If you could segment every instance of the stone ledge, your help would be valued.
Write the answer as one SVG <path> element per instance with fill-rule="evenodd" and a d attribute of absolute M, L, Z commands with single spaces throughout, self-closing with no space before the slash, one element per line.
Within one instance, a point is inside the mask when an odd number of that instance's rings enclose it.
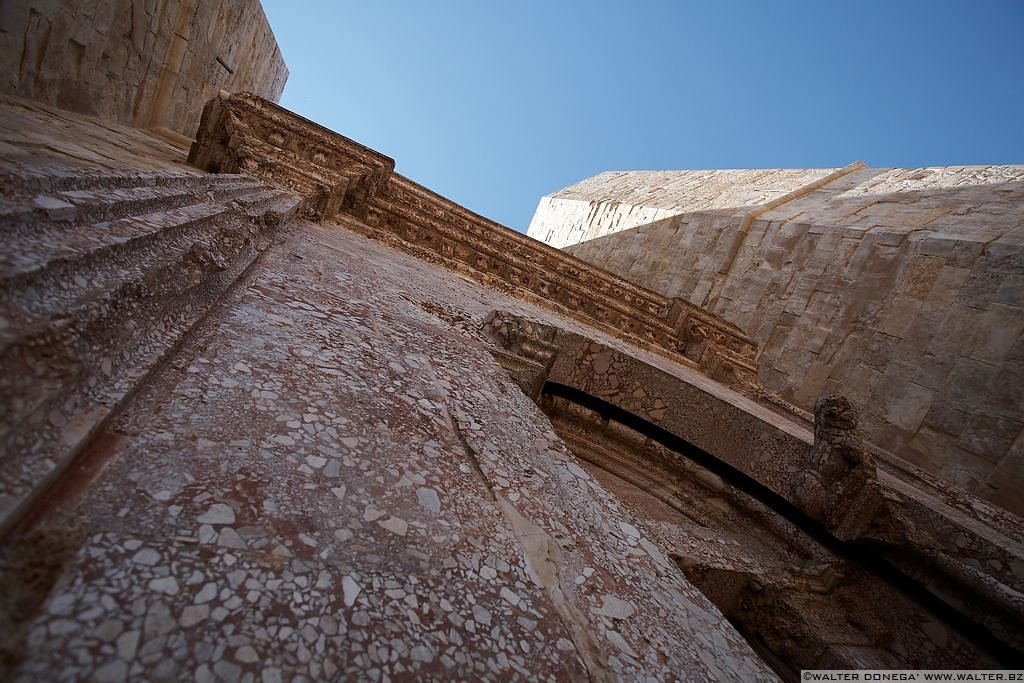
<path fill-rule="evenodd" d="M 207 171 L 246 173 L 305 196 L 305 214 L 322 221 L 345 215 L 362 223 L 370 236 L 396 235 L 402 244 L 435 254 L 449 268 L 455 263 L 478 279 L 503 283 L 515 296 L 535 298 L 588 322 L 650 345 L 677 361 L 688 361 L 722 382 L 759 388 L 755 362 L 756 344 L 738 328 L 684 300 L 666 298 L 480 216 L 394 172 L 393 160 L 252 94 L 222 94 L 206 106 L 200 130 L 188 161 Z"/>

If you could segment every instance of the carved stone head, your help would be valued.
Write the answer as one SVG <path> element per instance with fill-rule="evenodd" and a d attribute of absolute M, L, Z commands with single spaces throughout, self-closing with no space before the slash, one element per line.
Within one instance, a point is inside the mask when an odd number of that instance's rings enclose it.
<path fill-rule="evenodd" d="M 857 428 L 859 422 L 857 412 L 854 406 L 845 396 L 838 394 L 821 396 L 816 401 L 814 411 L 816 431 L 821 428 L 832 430 L 853 430 Z"/>

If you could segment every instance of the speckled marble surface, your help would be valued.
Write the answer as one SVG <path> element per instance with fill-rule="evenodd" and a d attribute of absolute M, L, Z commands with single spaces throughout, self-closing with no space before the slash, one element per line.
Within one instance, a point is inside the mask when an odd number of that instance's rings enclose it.
<path fill-rule="evenodd" d="M 641 523 L 582 468 L 539 410 L 492 360 L 478 326 L 491 309 L 502 308 L 543 319 L 546 314 L 336 227 L 297 222 L 280 235 L 224 306 L 143 390 L 86 455 L 103 471 L 92 483 L 71 481 L 53 495 L 38 528 L 77 527 L 85 539 L 29 629 L 16 679 L 197 680 L 423 679 L 766 680 L 775 678 L 716 609 L 661 552 Z"/>

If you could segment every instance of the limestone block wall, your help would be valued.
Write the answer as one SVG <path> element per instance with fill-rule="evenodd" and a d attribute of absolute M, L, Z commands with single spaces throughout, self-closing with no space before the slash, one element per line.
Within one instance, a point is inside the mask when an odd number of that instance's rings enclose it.
<path fill-rule="evenodd" d="M 1024 513 L 1024 337 L 1024 167 L 952 167 L 917 169 L 873 169 L 855 165 L 839 171 L 790 172 L 788 192 L 741 206 L 726 194 L 745 177 L 718 171 L 696 185 L 710 194 L 720 187 L 726 198 L 716 203 L 690 197 L 688 181 L 696 172 L 680 172 L 675 196 L 663 173 L 604 174 L 542 200 L 529 234 L 566 247 L 568 252 L 669 296 L 683 296 L 740 326 L 758 342 L 761 380 L 805 409 L 822 393 L 841 391 L 861 406 L 867 436 L 877 445 L 1013 511 Z M 634 218 L 644 214 L 631 201 L 644 201 L 643 187 L 665 187 L 652 220 L 641 224 Z"/>
<path fill-rule="evenodd" d="M 248 90 L 276 101 L 283 90 L 289 72 L 258 0 L 229 0 L 214 2 L 193 0 L 6 0 L 0 6 L 0 70 L 3 93 L 35 99 L 64 108 L 146 128 L 165 128 L 191 137 L 196 130 L 203 105 L 220 90 Z"/>
<path fill-rule="evenodd" d="M 528 231 L 530 236 L 560 248 L 648 224 L 685 213 L 712 212 L 728 216 L 743 208 L 772 201 L 832 173 L 835 169 L 760 169 L 756 170 L 723 170 L 636 172 L 606 172 L 541 199 Z"/>

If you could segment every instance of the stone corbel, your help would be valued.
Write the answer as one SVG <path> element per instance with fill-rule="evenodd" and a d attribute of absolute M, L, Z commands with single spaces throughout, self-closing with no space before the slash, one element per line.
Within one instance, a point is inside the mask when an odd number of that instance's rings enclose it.
<path fill-rule="evenodd" d="M 559 350 L 554 342 L 557 331 L 555 327 L 536 322 L 501 310 L 491 312 L 482 324 L 483 331 L 495 342 L 495 346 L 489 350 L 500 366 L 504 368 L 527 396 L 534 400 L 538 398 Z"/>
<path fill-rule="evenodd" d="M 816 402 L 814 416 L 814 441 L 802 468 L 791 478 L 788 489 L 789 497 L 804 513 L 822 524 L 837 538 L 844 541 L 876 541 L 896 543 L 906 540 L 907 530 L 894 513 L 887 492 L 879 482 L 876 464 L 865 444 L 859 428 L 859 417 L 852 403 L 842 395 L 821 396 Z"/>
<path fill-rule="evenodd" d="M 393 160 L 344 137 L 327 131 L 313 123 L 284 111 L 272 103 L 247 93 L 230 94 L 223 92 L 205 106 L 196 140 L 189 154 L 189 163 L 211 172 L 244 174 L 304 196 L 303 213 L 314 220 L 326 220 L 343 212 L 360 220 L 366 219 L 374 196 L 386 185 L 394 167 Z"/>

